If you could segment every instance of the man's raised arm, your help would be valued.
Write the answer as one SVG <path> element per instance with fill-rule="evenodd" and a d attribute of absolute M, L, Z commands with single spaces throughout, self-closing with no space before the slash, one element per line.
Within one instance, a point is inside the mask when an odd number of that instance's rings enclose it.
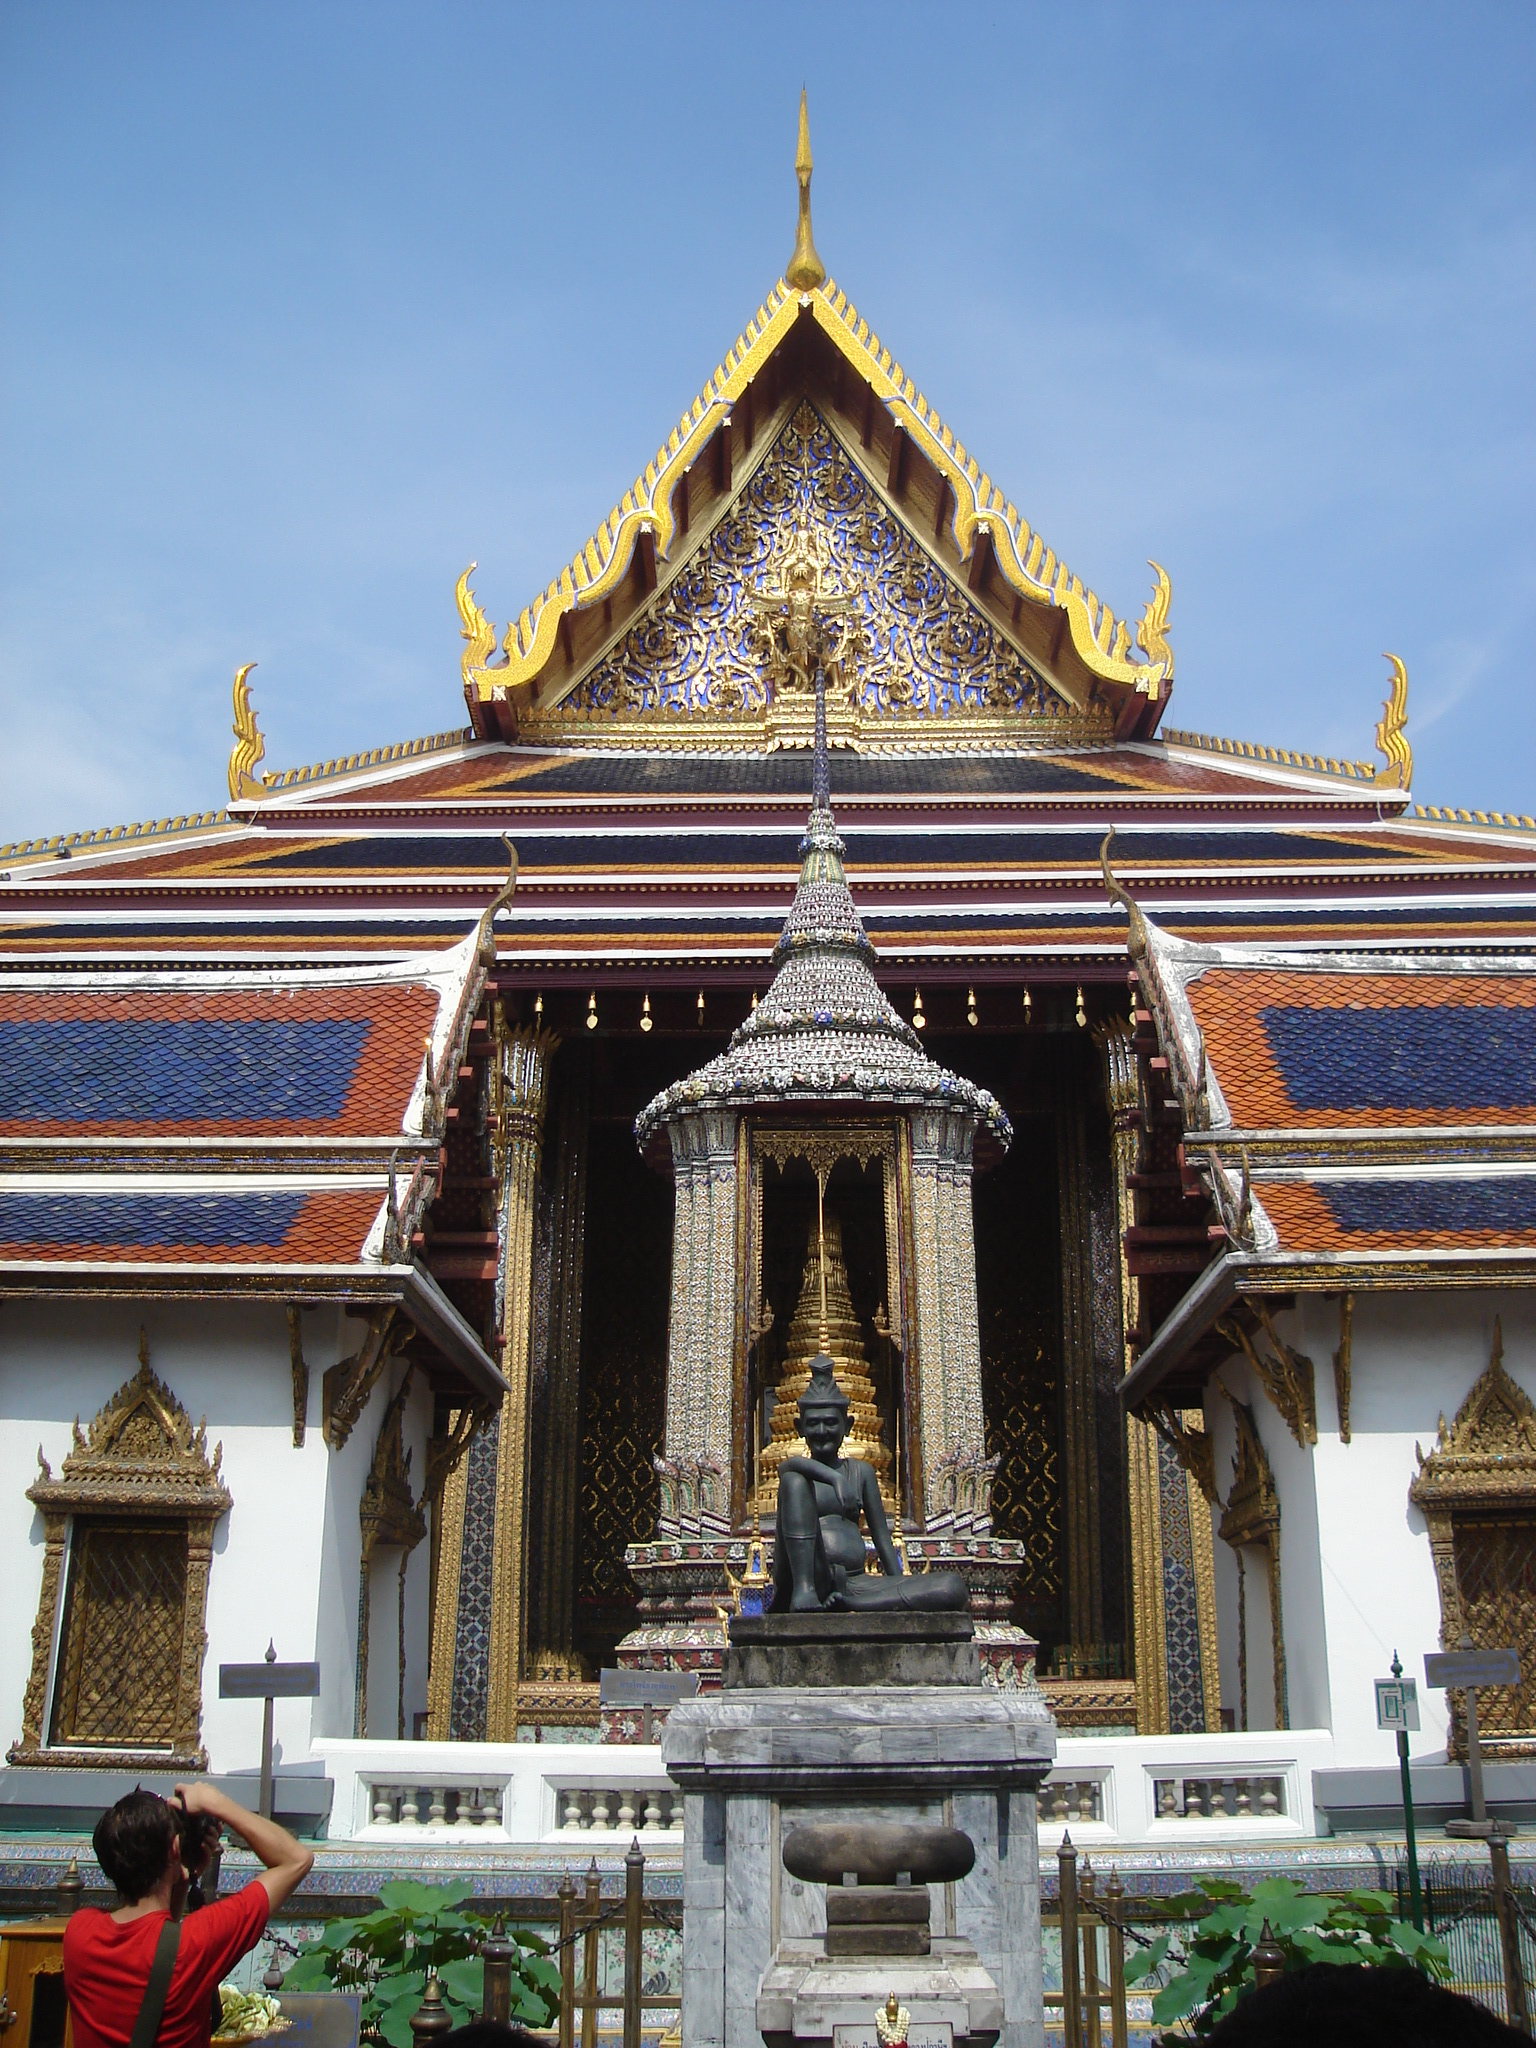
<path fill-rule="evenodd" d="M 200 1782 L 175 1788 L 189 1811 L 207 1813 L 238 1834 L 266 1867 L 260 1879 L 267 1892 L 270 1909 L 275 1909 L 285 1902 L 313 1867 L 314 1853 L 278 1824 L 245 1809 L 210 1784 Z"/>

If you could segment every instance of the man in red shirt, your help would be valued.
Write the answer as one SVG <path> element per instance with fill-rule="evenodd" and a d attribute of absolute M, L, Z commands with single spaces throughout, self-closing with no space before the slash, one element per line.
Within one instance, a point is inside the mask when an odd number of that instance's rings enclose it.
<path fill-rule="evenodd" d="M 121 1905 L 113 1912 L 83 1908 L 71 1917 L 63 1941 L 63 1968 L 76 2048 L 127 2048 L 145 1995 L 158 1943 L 169 1918 L 180 1920 L 191 1879 L 205 1868 L 221 1824 L 230 1827 L 268 1867 L 240 1892 L 204 1907 L 184 1920 L 158 2032 L 156 2048 L 205 2048 L 211 2039 L 213 1994 L 233 1963 L 256 1946 L 272 1909 L 284 1903 L 312 1867 L 314 1854 L 281 1827 L 240 1807 L 209 1784 L 177 1786 L 175 1806 L 153 1792 L 138 1790 L 123 1797 L 97 1824 L 92 1840 L 99 1863 L 120 1892 Z M 207 1816 L 203 1841 L 196 1847 L 200 1830 L 185 1816 Z"/>

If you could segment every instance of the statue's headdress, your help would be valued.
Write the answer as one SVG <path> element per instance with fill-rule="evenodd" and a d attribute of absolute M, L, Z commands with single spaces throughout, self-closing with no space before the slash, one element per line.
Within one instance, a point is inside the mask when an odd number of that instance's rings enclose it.
<path fill-rule="evenodd" d="M 836 1410 L 846 1421 L 849 1411 L 849 1400 L 836 1380 L 833 1359 L 823 1351 L 811 1360 L 809 1381 L 797 1404 L 797 1414 L 801 1417 L 814 1410 Z"/>

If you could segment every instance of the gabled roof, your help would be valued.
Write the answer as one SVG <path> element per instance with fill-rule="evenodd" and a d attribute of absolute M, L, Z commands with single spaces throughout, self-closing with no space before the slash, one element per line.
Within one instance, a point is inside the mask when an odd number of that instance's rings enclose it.
<path fill-rule="evenodd" d="M 1175 666 L 1166 634 L 1170 584 L 1161 569 L 1141 620 L 1133 628 L 1065 565 L 966 449 L 834 282 L 799 290 L 781 278 L 636 482 L 571 562 L 504 632 L 501 663 L 490 663 L 496 634 L 469 591 L 468 570 L 459 585 L 466 696 L 476 731 L 512 737 L 528 714 L 551 711 L 640 612 L 654 590 L 690 560 L 702 532 L 735 499 L 739 470 L 760 455 L 764 425 L 772 438 L 804 395 L 811 396 L 835 428 L 848 456 L 890 503 L 966 580 L 1071 703 L 1085 707 L 1096 688 L 1113 706 L 1123 731 L 1151 732 L 1167 700 Z"/>
<path fill-rule="evenodd" d="M 1161 1324 L 1123 1387 L 1132 1408 L 1169 1396 L 1185 1400 L 1225 1353 L 1210 1335 L 1237 1302 L 1297 1291 L 1446 1284 L 1536 1285 L 1536 956 L 1442 958 L 1187 943 L 1133 909 L 1131 946 L 1139 988 L 1155 1027 L 1171 1108 L 1176 1103 L 1188 1192 L 1202 1181 L 1218 1220 L 1211 1234 L 1225 1244 Z"/>
<path fill-rule="evenodd" d="M 0 989 L 0 1293 L 271 1293 L 290 1301 L 334 1298 L 396 1304 L 482 1395 L 501 1391 L 501 1377 L 479 1340 L 410 1253 L 417 1222 L 436 1191 L 447 1106 L 485 981 L 490 913 L 454 947 L 390 966 L 288 971 L 135 972 L 105 985 L 89 976 L 43 972 L 17 977 Z"/>

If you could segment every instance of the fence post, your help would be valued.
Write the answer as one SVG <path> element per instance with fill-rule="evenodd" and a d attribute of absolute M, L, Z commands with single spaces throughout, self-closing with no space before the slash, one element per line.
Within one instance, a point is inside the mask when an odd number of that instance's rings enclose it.
<path fill-rule="evenodd" d="M 559 1917 L 559 1946 L 561 1977 L 561 1998 L 559 2018 L 559 2048 L 573 2048 L 575 2001 L 575 1887 L 568 1868 L 558 1889 Z"/>
<path fill-rule="evenodd" d="M 1519 1935 L 1514 1904 L 1511 1896 L 1507 1837 L 1494 1833 L 1487 1837 L 1493 1876 L 1494 1903 L 1500 1934 L 1508 2016 L 1510 2023 L 1518 2032 L 1530 2036 L 1530 2026 L 1520 1956 Z"/>
<path fill-rule="evenodd" d="M 480 1943 L 483 1968 L 482 2017 L 487 2021 L 510 2023 L 512 1947 L 507 1940 L 503 1916 L 498 1912 L 489 1935 Z"/>
<path fill-rule="evenodd" d="M 625 1859 L 625 1896 L 624 1927 L 625 1933 L 622 2048 L 641 2048 L 641 2015 L 643 1908 L 645 1859 L 635 1835 Z"/>
<path fill-rule="evenodd" d="M 1124 1935 L 1123 1920 L 1124 1890 L 1117 1871 L 1112 1870 L 1105 1894 L 1111 2017 L 1112 2048 L 1128 2048 L 1128 2026 L 1126 2004 Z"/>
<path fill-rule="evenodd" d="M 1079 1922 L 1082 1936 L 1083 1994 L 1088 2048 L 1102 2048 L 1102 2023 L 1099 1993 L 1095 1882 L 1090 1860 L 1085 1856 L 1081 1876 L 1081 1900 L 1084 1910 Z"/>
<path fill-rule="evenodd" d="M 1059 1909 L 1062 1974 L 1064 2037 L 1068 2048 L 1082 2048 L 1081 2011 L 1079 1991 L 1077 1907 L 1077 1857 L 1068 1832 L 1064 1833 L 1058 1856 Z"/>
<path fill-rule="evenodd" d="M 442 1998 L 440 1981 L 435 1971 L 428 1975 L 421 2004 L 410 2018 L 409 2025 L 413 2041 L 427 2041 L 438 2035 L 447 2034 L 453 2030 L 454 2021 Z"/>
<path fill-rule="evenodd" d="M 1275 1941 L 1269 1922 L 1265 1919 L 1262 1924 L 1260 1940 L 1252 1954 L 1256 1989 L 1262 1989 L 1265 1985 L 1278 1981 L 1284 1973 L 1285 1965 L 1284 1953 Z"/>
<path fill-rule="evenodd" d="M 596 2048 L 599 1992 L 598 1977 L 600 1934 L 598 1924 L 601 1912 L 601 1879 L 594 1856 L 586 1876 L 582 1906 L 582 1919 L 584 1923 L 581 2048 Z"/>

